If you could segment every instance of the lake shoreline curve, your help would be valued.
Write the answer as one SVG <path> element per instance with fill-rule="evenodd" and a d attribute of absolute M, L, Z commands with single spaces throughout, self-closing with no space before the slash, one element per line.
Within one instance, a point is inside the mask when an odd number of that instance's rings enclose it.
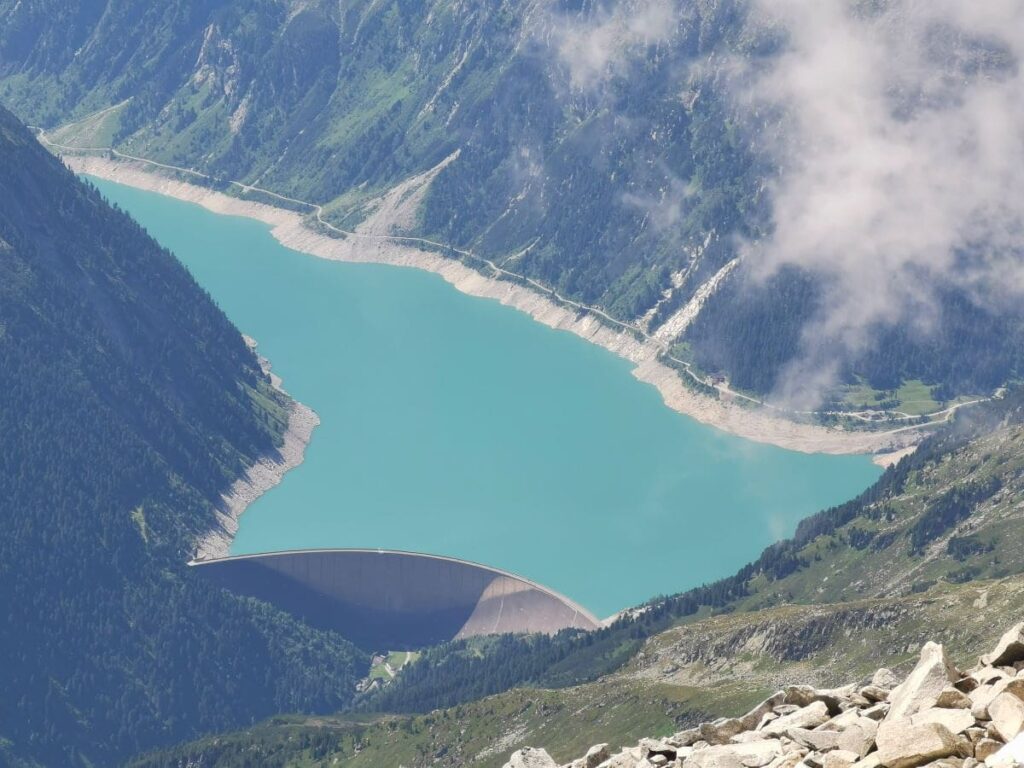
<path fill-rule="evenodd" d="M 274 450 L 265 454 L 248 466 L 222 497 L 216 512 L 216 525 L 196 540 L 194 562 L 230 557 L 230 548 L 239 528 L 241 516 L 251 504 L 280 483 L 288 472 L 302 464 L 313 432 L 320 423 L 319 415 L 307 406 L 293 399 L 283 388 L 281 379 L 272 373 L 269 361 L 259 356 L 260 364 L 275 389 L 287 397 L 289 402 L 288 421 L 279 446 Z M 246 336 L 246 342 L 254 351 L 257 342 Z"/>
<path fill-rule="evenodd" d="M 324 259 L 354 263 L 372 263 L 415 268 L 435 273 L 464 294 L 495 300 L 520 311 L 552 329 L 568 331 L 633 363 L 632 376 L 655 387 L 668 407 L 695 420 L 742 438 L 804 453 L 845 454 L 874 454 L 875 463 L 885 466 L 922 440 L 923 430 L 912 428 L 886 432 L 853 431 L 791 421 L 762 408 L 745 407 L 697 393 L 683 384 L 678 371 L 658 359 L 661 351 L 656 345 L 602 323 L 591 314 L 577 312 L 520 283 L 487 276 L 453 258 L 393 240 L 370 221 L 359 227 L 353 237 L 334 237 L 319 231 L 299 212 L 236 197 L 156 171 L 142 162 L 83 154 L 65 154 L 60 157 L 72 171 L 196 204 L 214 213 L 252 218 L 269 226 L 275 239 L 287 248 Z M 311 434 L 307 414 L 297 415 L 296 441 Z M 212 551 L 226 552 L 221 545 Z"/>

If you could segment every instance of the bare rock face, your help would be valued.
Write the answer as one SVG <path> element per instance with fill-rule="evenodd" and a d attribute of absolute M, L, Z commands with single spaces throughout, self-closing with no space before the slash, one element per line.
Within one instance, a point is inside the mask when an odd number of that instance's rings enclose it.
<path fill-rule="evenodd" d="M 887 720 L 896 720 L 910 716 L 924 709 L 935 707 L 945 688 L 956 681 L 960 676 L 948 658 L 942 646 L 929 641 L 922 649 L 920 660 L 906 680 L 892 690 L 889 696 L 890 709 L 886 717 Z"/>
<path fill-rule="evenodd" d="M 880 765 L 886 768 L 915 768 L 935 760 L 956 754 L 958 745 L 955 736 L 944 726 L 937 723 L 924 723 L 920 725 L 914 725 L 909 718 L 898 720 L 886 720 L 879 728 L 876 740 Z"/>
<path fill-rule="evenodd" d="M 1009 630 L 1000 640 L 993 652 L 981 659 L 983 665 L 993 667 L 1008 666 L 1024 660 L 1024 621 Z"/>

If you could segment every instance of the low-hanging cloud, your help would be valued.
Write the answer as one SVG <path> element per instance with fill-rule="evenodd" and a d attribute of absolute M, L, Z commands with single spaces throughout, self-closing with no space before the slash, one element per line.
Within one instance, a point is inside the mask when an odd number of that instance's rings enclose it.
<path fill-rule="evenodd" d="M 622 0 L 609 8 L 600 10 L 584 19 L 564 16 L 554 18 L 554 45 L 562 62 L 568 69 L 572 87 L 582 90 L 594 88 L 612 76 L 624 74 L 631 56 L 648 46 L 660 44 L 670 39 L 676 27 L 676 5 L 674 0 Z"/>
<path fill-rule="evenodd" d="M 754 63 L 739 64 L 732 95 L 777 171 L 768 184 L 773 214 L 770 236 L 743 247 L 748 270 L 765 277 L 785 265 L 797 265 L 826 277 L 826 310 L 805 333 L 803 355 L 790 366 L 779 394 L 791 401 L 815 399 L 833 381 L 840 359 L 866 351 L 879 324 L 905 323 L 923 336 L 933 331 L 941 317 L 935 292 L 944 285 L 963 285 L 977 303 L 1005 309 L 1024 297 L 1024 0 L 901 0 L 866 2 L 843 0 L 753 0 L 751 23 L 778 33 L 782 49 Z"/>

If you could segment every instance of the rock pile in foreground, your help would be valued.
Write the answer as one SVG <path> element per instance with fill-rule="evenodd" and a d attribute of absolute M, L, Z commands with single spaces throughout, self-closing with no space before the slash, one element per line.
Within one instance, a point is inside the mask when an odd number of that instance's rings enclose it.
<path fill-rule="evenodd" d="M 880 669 L 867 683 L 828 690 L 795 685 L 778 692 L 742 717 L 716 720 L 660 740 L 648 739 L 611 756 L 607 745 L 597 745 L 563 768 L 917 768 L 922 765 L 937 768 L 1008 768 L 1024 765 L 1024 626 L 1022 622 L 1005 634 L 993 652 L 981 658 L 979 665 L 965 674 L 954 667 L 940 644 L 927 643 L 915 668 L 902 682 L 890 670 Z M 545 750 L 526 748 L 515 753 L 504 768 L 559 768 Z"/>

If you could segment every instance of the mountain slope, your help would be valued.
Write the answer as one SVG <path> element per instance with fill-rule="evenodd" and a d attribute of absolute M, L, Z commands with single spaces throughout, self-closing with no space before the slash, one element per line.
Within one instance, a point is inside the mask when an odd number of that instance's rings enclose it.
<path fill-rule="evenodd" d="M 867 599 L 899 599 L 932 588 L 1024 574 L 1024 559 L 1019 544 L 1024 518 L 1020 510 L 1024 492 L 1020 479 L 1020 458 L 1024 453 L 1024 393 L 1016 389 L 1000 400 L 969 410 L 886 473 L 858 498 L 801 522 L 795 537 L 767 548 L 758 560 L 728 578 L 675 596 L 654 600 L 647 606 L 628 613 L 613 625 L 583 636 L 566 632 L 554 638 L 502 638 L 489 643 L 461 642 L 429 650 L 392 685 L 359 704 L 363 710 L 417 712 L 452 706 L 523 685 L 561 687 L 588 682 L 621 669 L 634 658 L 649 637 L 713 613 L 763 610 L 793 603 L 809 605 Z"/>
<path fill-rule="evenodd" d="M 248 463 L 276 449 L 286 422 L 290 402 L 273 389 L 238 333 L 173 256 L 66 170 L 8 112 L 0 110 L 0 427 L 0 580 L 0 658 L 0 758 L 34 760 L 53 765 L 107 764 L 139 749 L 284 710 L 336 708 L 345 703 L 366 659 L 340 637 L 312 631 L 271 610 L 208 589 L 189 575 L 186 564 L 197 536 L 215 526 L 215 504 Z"/>
<path fill-rule="evenodd" d="M 636 658 L 619 672 L 591 683 L 563 689 L 517 689 L 452 708 L 413 716 L 384 716 L 375 722 L 344 715 L 325 718 L 279 717 L 242 731 L 219 735 L 143 757 L 131 765 L 152 768 L 200 764 L 214 768 L 231 768 L 248 764 L 255 754 L 267 766 L 376 765 L 503 766 L 512 750 L 529 745 L 541 746 L 563 762 L 584 753 L 590 745 L 606 741 L 614 752 L 644 737 L 662 738 L 711 717 L 740 715 L 782 687 L 796 684 L 827 688 L 868 677 L 881 665 L 908 672 L 922 643 L 931 640 L 943 643 L 952 658 L 966 662 L 991 649 L 1004 627 L 1019 619 L 1024 595 L 1024 578 L 1014 577 L 1000 581 L 938 588 L 929 593 L 894 599 L 864 600 L 834 605 L 790 606 L 713 617 L 671 629 L 650 639 Z"/>
<path fill-rule="evenodd" d="M 757 17 L 751 0 L 676 2 L 672 0 L 556 0 L 408 3 L 401 0 L 190 2 L 178 0 L 156 6 L 131 0 L 109 0 L 83 8 L 67 0 L 0 0 L 0 96 L 28 121 L 49 129 L 82 120 L 52 134 L 59 143 L 81 147 L 113 145 L 128 153 L 246 183 L 324 206 L 324 219 L 344 228 L 362 220 L 388 189 L 451 158 L 427 192 L 413 232 L 478 254 L 650 332 L 662 327 L 748 245 L 772 236 L 772 195 L 781 169 L 769 148 L 786 126 L 773 123 L 770 108 L 745 116 L 732 79 L 737 68 L 770 69 L 782 48 L 779 29 Z M 986 395 L 1021 372 L 1024 326 L 1017 302 L 982 302 L 962 279 L 977 267 L 961 252 L 962 270 L 936 278 L 935 293 L 904 318 L 898 306 L 866 330 L 864 343 L 839 355 L 841 339 L 823 339 L 823 348 L 837 352 L 831 408 L 929 412 L 962 394 Z M 665 335 L 675 354 L 711 373 L 728 375 L 739 389 L 768 394 L 792 382 L 792 364 L 808 354 L 807 343 L 836 297 L 828 276 L 807 268 L 784 269 L 766 283 L 755 268 L 741 262 L 690 328 L 678 316 Z M 996 82 L 1010 68 L 999 44 L 964 33 L 930 64 L 956 82 Z"/>

